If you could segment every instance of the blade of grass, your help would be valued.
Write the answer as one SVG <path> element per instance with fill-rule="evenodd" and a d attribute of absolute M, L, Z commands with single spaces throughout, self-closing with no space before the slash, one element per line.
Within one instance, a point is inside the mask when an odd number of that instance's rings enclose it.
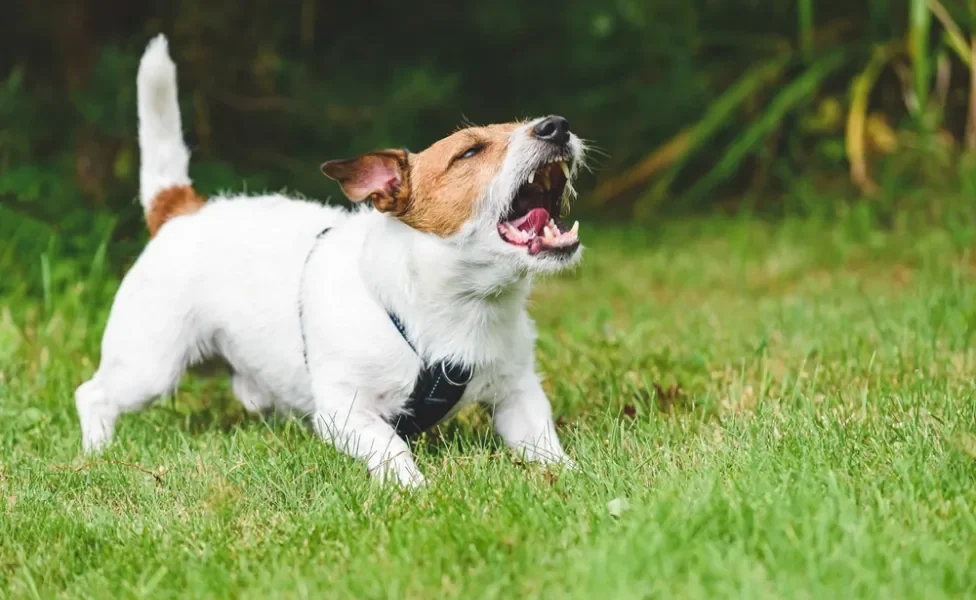
<path fill-rule="evenodd" d="M 913 88 L 917 103 L 914 116 L 918 124 L 924 126 L 924 115 L 928 105 L 929 84 L 931 71 L 928 45 L 931 16 L 927 0 L 911 0 L 910 13 L 909 45 L 912 64 Z"/>
<path fill-rule="evenodd" d="M 970 71 L 971 78 L 970 83 L 969 105 L 966 130 L 966 148 L 971 151 L 976 150 L 976 37 L 970 44 L 970 52 L 971 56 Z"/>
<path fill-rule="evenodd" d="M 798 16 L 799 44 L 803 61 L 809 64 L 813 60 L 814 50 L 814 33 L 813 20 L 814 16 L 813 4 L 813 0 L 798 0 Z"/>
<path fill-rule="evenodd" d="M 928 8 L 941 24 L 945 30 L 945 36 L 947 45 L 952 48 L 963 63 L 968 67 L 972 67 L 972 62 L 970 48 L 966 38 L 959 27 L 945 8 L 938 0 L 928 0 Z"/>
<path fill-rule="evenodd" d="M 936 68 L 935 73 L 935 83 L 932 97 L 935 100 L 930 100 L 930 111 L 934 116 L 934 123 L 942 124 L 949 92 L 951 88 L 951 61 L 946 46 L 941 46 L 936 55 L 935 64 Z"/>
<path fill-rule="evenodd" d="M 976 150 L 976 36 L 972 36 L 969 43 L 970 53 L 970 60 L 969 65 L 971 78 L 970 83 L 970 92 L 966 132 L 966 148 L 970 151 Z M 970 0 L 968 4 L 969 10 L 969 20 L 971 25 L 976 17 L 976 0 Z"/>
<path fill-rule="evenodd" d="M 902 43 L 898 41 L 876 47 L 864 70 L 853 80 L 851 91 L 851 104 L 847 120 L 845 141 L 847 154 L 850 165 L 850 178 L 864 194 L 872 194 L 878 189 L 868 173 L 864 149 L 864 133 L 869 96 L 880 74 L 891 59 L 904 49 Z"/>
<path fill-rule="evenodd" d="M 41 264 L 42 283 L 43 295 L 43 301 L 45 312 L 50 315 L 53 301 L 52 288 L 52 282 L 49 256 L 47 251 L 40 256 Z"/>

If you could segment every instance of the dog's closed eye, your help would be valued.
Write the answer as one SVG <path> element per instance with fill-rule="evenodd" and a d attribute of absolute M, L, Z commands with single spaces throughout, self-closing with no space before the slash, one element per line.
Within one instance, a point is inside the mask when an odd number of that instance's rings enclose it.
<path fill-rule="evenodd" d="M 452 159 L 451 164 L 455 163 L 459 160 L 468 159 L 473 157 L 483 151 L 486 145 L 483 143 L 477 143 L 456 156 Z"/>

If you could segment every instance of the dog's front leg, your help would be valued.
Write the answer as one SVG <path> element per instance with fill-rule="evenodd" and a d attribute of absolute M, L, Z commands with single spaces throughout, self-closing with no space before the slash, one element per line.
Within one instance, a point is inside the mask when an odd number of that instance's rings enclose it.
<path fill-rule="evenodd" d="M 392 480 L 402 487 L 415 487 L 424 484 L 424 478 L 418 469 L 406 443 L 385 420 L 363 407 L 357 405 L 354 394 L 346 394 L 337 390 L 324 391 L 316 394 L 317 410 L 314 419 L 315 429 L 322 438 L 333 443 L 337 449 L 351 456 L 365 461 L 371 475 L 382 481 Z M 353 398 L 348 402 L 340 402 L 341 398 Z"/>
<path fill-rule="evenodd" d="M 503 391 L 493 408 L 493 421 L 496 432 L 500 435 L 508 447 L 520 454 L 526 461 L 545 463 L 558 463 L 575 469 L 576 465 L 565 453 L 555 430 L 550 404 L 538 378 L 534 371 L 530 370 L 520 377 L 511 389 Z"/>

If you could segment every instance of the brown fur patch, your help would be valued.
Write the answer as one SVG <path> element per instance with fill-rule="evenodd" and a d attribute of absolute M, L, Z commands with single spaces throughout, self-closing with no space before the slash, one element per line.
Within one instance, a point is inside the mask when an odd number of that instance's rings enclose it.
<path fill-rule="evenodd" d="M 453 235 L 471 218 L 476 202 L 482 195 L 490 182 L 500 171 L 507 152 L 511 134 L 518 125 L 511 123 L 464 129 L 435 143 L 422 152 L 410 157 L 411 196 L 408 210 L 400 217 L 403 222 L 418 230 L 444 236 Z M 471 158 L 459 158 L 463 153 L 474 147 L 481 147 L 480 151 Z"/>
<path fill-rule="evenodd" d="M 205 199 L 199 195 L 191 186 L 172 186 L 162 190 L 155 195 L 150 205 L 150 209 L 146 215 L 147 227 L 151 237 L 155 236 L 164 223 L 177 216 L 189 214 L 197 211 L 205 203 Z"/>
<path fill-rule="evenodd" d="M 383 150 L 348 160 L 327 162 L 321 167 L 324 174 L 339 181 L 344 193 L 355 203 L 369 198 L 378 211 L 390 212 L 402 221 L 417 230 L 442 236 L 453 235 L 471 217 L 477 201 L 500 170 L 508 149 L 509 140 L 518 122 L 462 129 L 435 143 L 420 153 L 407 155 L 405 151 Z M 463 153 L 473 148 L 480 149 L 473 156 L 462 158 Z"/>

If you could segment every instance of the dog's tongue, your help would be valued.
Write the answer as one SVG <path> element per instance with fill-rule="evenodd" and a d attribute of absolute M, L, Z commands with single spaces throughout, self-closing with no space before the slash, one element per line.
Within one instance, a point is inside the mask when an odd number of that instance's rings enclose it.
<path fill-rule="evenodd" d="M 547 210 L 542 208 L 536 208 L 531 210 L 514 224 L 520 231 L 530 231 L 536 234 L 542 231 L 549 220 L 549 214 Z"/>

